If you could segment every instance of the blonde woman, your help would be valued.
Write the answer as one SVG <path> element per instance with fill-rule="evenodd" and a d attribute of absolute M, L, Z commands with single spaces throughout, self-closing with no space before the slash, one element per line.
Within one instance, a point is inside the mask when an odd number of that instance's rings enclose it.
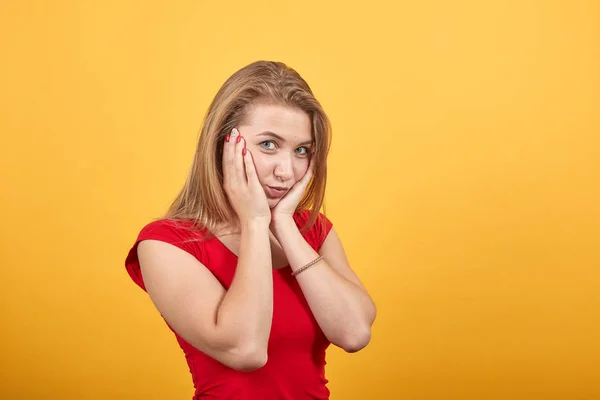
<path fill-rule="evenodd" d="M 376 309 L 364 286 L 350 267 L 341 242 L 331 222 L 321 211 L 326 184 L 326 161 L 330 143 L 330 124 L 324 111 L 301 76 L 283 63 L 262 61 L 250 64 L 233 74 L 220 89 L 206 114 L 191 170 L 183 188 L 164 217 L 150 222 L 142 228 L 126 259 L 126 268 L 133 281 L 145 291 L 176 337 L 188 363 L 195 389 L 194 398 L 271 400 L 329 399 L 329 392 L 324 371 L 326 350 L 330 343 L 352 353 L 364 348 L 370 340 Z"/>

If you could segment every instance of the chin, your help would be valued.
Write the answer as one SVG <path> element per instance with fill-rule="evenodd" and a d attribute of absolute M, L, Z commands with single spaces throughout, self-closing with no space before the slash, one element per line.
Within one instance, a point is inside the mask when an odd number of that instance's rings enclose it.
<path fill-rule="evenodd" d="M 281 199 L 268 199 L 268 203 L 271 210 L 272 209 L 276 207 L 280 200 Z"/>

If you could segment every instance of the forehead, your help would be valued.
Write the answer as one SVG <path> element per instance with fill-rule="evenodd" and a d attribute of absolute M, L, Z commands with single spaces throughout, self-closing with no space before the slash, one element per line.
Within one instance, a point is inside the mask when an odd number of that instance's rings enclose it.
<path fill-rule="evenodd" d="M 312 138 L 310 118 L 307 113 L 299 109 L 280 105 L 273 105 L 257 104 L 250 107 L 244 120 L 240 127 L 243 135 L 250 136 L 257 135 L 266 131 L 272 132 L 282 137 L 287 140 L 296 142 L 311 140 Z"/>

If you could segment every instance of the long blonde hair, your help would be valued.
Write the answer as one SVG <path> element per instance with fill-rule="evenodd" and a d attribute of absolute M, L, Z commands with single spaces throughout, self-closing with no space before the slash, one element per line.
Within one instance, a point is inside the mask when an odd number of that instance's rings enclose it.
<path fill-rule="evenodd" d="M 280 104 L 302 110 L 309 115 L 314 145 L 311 157 L 315 159 L 313 177 L 297 208 L 299 210 L 311 210 L 309 217 L 302 230 L 308 230 L 317 219 L 324 203 L 327 175 L 327 158 L 331 141 L 331 127 L 329 119 L 307 83 L 295 70 L 280 62 L 266 61 L 258 61 L 248 65 L 234 73 L 221 87 L 210 105 L 203 122 L 192 166 L 183 187 L 171 205 L 165 217 L 174 220 L 190 220 L 197 226 L 212 232 L 222 223 L 229 224 L 236 219 L 235 212 L 231 206 L 224 191 L 221 153 L 226 135 L 243 122 L 249 106 L 258 103 Z"/>

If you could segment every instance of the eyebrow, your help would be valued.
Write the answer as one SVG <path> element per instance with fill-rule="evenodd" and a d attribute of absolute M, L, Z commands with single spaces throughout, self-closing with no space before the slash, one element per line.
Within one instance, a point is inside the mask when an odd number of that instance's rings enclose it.
<path fill-rule="evenodd" d="M 266 136 L 274 138 L 284 142 L 286 141 L 283 137 L 273 132 L 269 131 L 265 131 L 263 132 L 258 134 L 257 136 Z M 309 141 L 305 141 L 298 144 L 300 145 L 306 145 L 311 144 L 314 142 L 311 140 L 307 140 Z"/>

